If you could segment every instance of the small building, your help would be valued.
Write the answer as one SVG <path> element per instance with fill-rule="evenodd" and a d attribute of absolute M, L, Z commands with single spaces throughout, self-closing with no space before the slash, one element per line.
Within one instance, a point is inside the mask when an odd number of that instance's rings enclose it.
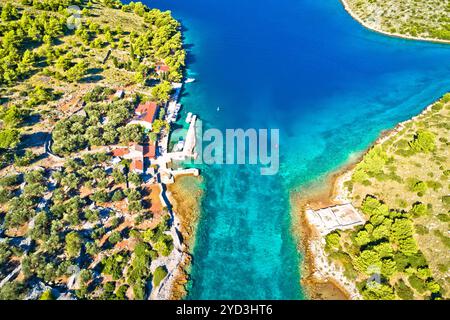
<path fill-rule="evenodd" d="M 142 145 L 137 144 L 133 144 L 128 147 L 118 147 L 112 151 L 113 158 L 112 163 L 120 163 L 120 160 L 123 159 L 131 160 L 130 170 L 137 173 L 144 173 L 144 149 L 147 154 L 152 154 Z"/>
<path fill-rule="evenodd" d="M 129 152 L 123 156 L 126 159 L 134 160 L 133 159 L 143 160 L 144 148 L 142 145 L 136 144 L 132 144 L 129 148 L 128 150 Z"/>
<path fill-rule="evenodd" d="M 150 160 L 156 159 L 156 152 L 157 146 L 156 142 L 150 142 L 150 143 L 143 146 L 144 148 L 143 153 L 143 157 Z"/>
<path fill-rule="evenodd" d="M 130 153 L 126 155 L 125 156 L 124 158 L 132 161 L 130 165 L 130 170 L 139 174 L 144 173 L 144 146 L 136 144 L 133 144 L 129 149 Z"/>
<path fill-rule="evenodd" d="M 167 73 L 171 70 L 170 69 L 167 65 L 163 64 L 159 65 L 157 65 L 156 68 L 156 73 L 159 75 Z"/>
<path fill-rule="evenodd" d="M 326 235 L 336 230 L 346 230 L 351 229 L 357 226 L 365 224 L 365 218 L 353 205 L 349 203 L 350 204 L 339 205 L 318 210 L 312 210 L 310 209 L 306 210 L 306 215 L 309 222 L 311 224 L 318 230 L 321 235 Z"/>
<path fill-rule="evenodd" d="M 113 150 L 112 153 L 113 157 L 123 157 L 128 154 L 130 153 L 130 151 L 128 147 L 121 147 Z"/>
<path fill-rule="evenodd" d="M 119 90 L 115 93 L 115 97 L 119 99 L 123 99 L 125 95 L 125 91 L 123 90 Z"/>
<path fill-rule="evenodd" d="M 133 159 L 130 165 L 130 171 L 141 174 L 144 173 L 144 164 L 142 160 L 134 159 Z"/>

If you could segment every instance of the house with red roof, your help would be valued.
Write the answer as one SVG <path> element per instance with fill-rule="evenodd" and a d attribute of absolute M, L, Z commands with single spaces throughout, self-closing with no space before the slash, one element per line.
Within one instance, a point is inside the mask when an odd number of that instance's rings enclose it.
<path fill-rule="evenodd" d="M 134 159 L 133 159 L 130 165 L 130 170 L 136 173 L 143 173 L 144 171 L 144 162 L 142 160 Z"/>
<path fill-rule="evenodd" d="M 164 64 L 160 65 L 157 65 L 156 68 L 156 73 L 159 75 L 166 73 L 168 73 L 170 70 L 169 66 L 168 66 Z"/>
<path fill-rule="evenodd" d="M 143 155 L 145 159 L 152 160 L 156 159 L 156 149 L 157 147 L 156 142 L 150 142 L 150 144 L 148 144 L 144 145 L 144 148 Z"/>
<path fill-rule="evenodd" d="M 141 145 L 137 144 L 133 144 L 129 147 L 120 147 L 112 150 L 112 154 L 115 159 L 119 159 L 121 158 L 131 160 L 130 170 L 137 173 L 144 173 L 144 150 L 149 155 L 148 147 Z"/>
<path fill-rule="evenodd" d="M 112 149 L 112 153 L 113 157 L 123 157 L 128 154 L 130 153 L 129 148 L 127 147 L 119 147 L 121 148 L 117 148 L 113 150 Z"/>
<path fill-rule="evenodd" d="M 116 162 L 121 160 L 121 158 L 131 160 L 130 170 L 137 173 L 144 173 L 146 164 L 149 165 L 151 161 L 156 159 L 157 146 L 157 142 L 151 141 L 150 143 L 142 145 L 138 144 L 132 144 L 128 147 L 118 147 L 111 152 Z M 157 119 L 159 108 L 157 103 L 150 101 L 142 104 L 139 104 L 135 110 L 135 118 L 128 124 L 136 124 L 141 125 L 148 130 L 151 130 L 153 122 Z"/>
<path fill-rule="evenodd" d="M 148 130 L 151 130 L 153 122 L 157 119 L 159 110 L 157 103 L 149 101 L 143 104 L 138 105 L 138 106 L 135 111 L 135 118 L 129 123 L 132 124 L 137 124 L 141 125 Z"/>

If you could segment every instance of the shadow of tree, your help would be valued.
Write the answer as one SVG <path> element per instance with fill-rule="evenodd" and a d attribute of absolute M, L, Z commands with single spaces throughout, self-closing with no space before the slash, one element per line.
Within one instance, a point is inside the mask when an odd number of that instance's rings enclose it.
<path fill-rule="evenodd" d="M 50 138 L 50 133 L 46 132 L 34 132 L 36 133 L 28 134 L 24 134 L 22 137 L 21 143 L 19 145 L 18 149 L 30 148 L 35 147 L 39 147 L 44 146 L 45 142 Z"/>

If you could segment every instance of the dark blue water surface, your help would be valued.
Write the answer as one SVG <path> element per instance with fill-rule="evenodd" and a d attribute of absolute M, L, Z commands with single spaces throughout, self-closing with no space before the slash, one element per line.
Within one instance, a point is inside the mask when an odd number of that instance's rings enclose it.
<path fill-rule="evenodd" d="M 338 0 L 155 0 L 146 2 L 151 6 L 170 10 L 183 23 L 190 54 L 188 70 L 198 81 L 187 86 L 182 102 L 186 110 L 196 113 L 210 126 L 221 128 L 280 128 L 281 171 L 277 176 L 260 176 L 258 168 L 251 166 L 221 166 L 204 168 L 206 193 L 195 247 L 189 294 L 189 299 L 300 299 L 304 297 L 300 285 L 299 265 L 301 257 L 292 234 L 289 196 L 292 191 L 301 191 L 302 186 L 318 180 L 347 161 L 351 156 L 369 146 L 381 132 L 414 115 L 450 89 L 450 46 L 395 39 L 373 33 L 363 28 L 346 13 Z"/>

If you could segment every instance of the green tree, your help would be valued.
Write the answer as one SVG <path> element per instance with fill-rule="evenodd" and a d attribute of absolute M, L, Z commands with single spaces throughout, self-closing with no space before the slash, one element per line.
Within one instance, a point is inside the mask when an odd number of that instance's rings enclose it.
<path fill-rule="evenodd" d="M 77 62 L 74 66 L 67 70 L 66 75 L 67 80 L 71 82 L 77 82 L 86 75 L 88 67 L 88 66 L 87 62 L 83 61 Z"/>
<path fill-rule="evenodd" d="M 399 250 L 403 253 L 408 256 L 411 256 L 417 253 L 418 251 L 418 247 L 416 242 L 412 236 L 411 237 L 399 240 Z"/>
<path fill-rule="evenodd" d="M 14 128 L 18 126 L 22 121 L 23 117 L 23 112 L 16 106 L 14 105 L 7 108 L 7 110 L 3 112 L 0 117 L 3 121 L 3 125 L 10 128 Z"/>
<path fill-rule="evenodd" d="M 19 144 L 21 136 L 19 130 L 15 129 L 2 129 L 4 130 L 0 130 L 0 149 L 9 149 L 14 148 Z"/>
<path fill-rule="evenodd" d="M 392 226 L 391 231 L 391 236 L 393 240 L 398 241 L 404 239 L 411 238 L 413 234 L 413 223 L 408 219 L 396 219 Z"/>
<path fill-rule="evenodd" d="M 127 126 L 120 128 L 119 129 L 120 138 L 120 142 L 126 144 L 131 143 L 131 142 L 140 144 L 144 142 L 145 136 L 145 128 L 140 125 L 127 125 Z"/>
<path fill-rule="evenodd" d="M 436 138 L 434 134 L 428 131 L 424 130 L 419 130 L 412 141 L 410 142 L 410 146 L 413 151 L 418 152 L 423 152 L 427 153 L 435 150 L 436 146 L 435 144 L 435 140 Z"/>
<path fill-rule="evenodd" d="M 162 280 L 166 277 L 168 273 L 165 267 L 164 266 L 160 266 L 156 268 L 153 274 L 153 285 L 154 287 L 158 287 Z"/>
<path fill-rule="evenodd" d="M 366 230 L 362 230 L 358 232 L 355 238 L 356 243 L 360 246 L 363 246 L 371 242 L 371 238 L 369 234 Z"/>
<path fill-rule="evenodd" d="M 363 289 L 362 293 L 363 297 L 367 300 L 391 300 L 395 299 L 393 288 L 386 284 L 380 284 L 372 281 L 370 286 L 368 285 Z"/>
<path fill-rule="evenodd" d="M 157 102 L 162 103 L 167 102 L 170 98 L 170 94 L 172 90 L 172 88 L 171 84 L 167 81 L 163 81 L 151 89 L 151 92 L 152 96 Z"/>
<path fill-rule="evenodd" d="M 411 289 L 401 278 L 395 286 L 395 292 L 399 298 L 400 298 L 404 300 L 413 300 L 414 296 L 414 293 L 412 289 Z"/>
<path fill-rule="evenodd" d="M 357 270 L 370 276 L 372 271 L 371 272 L 371 268 L 375 267 L 381 268 L 381 263 L 380 256 L 376 251 L 370 250 L 365 250 L 360 253 L 360 254 L 354 261 L 354 265 Z"/>
<path fill-rule="evenodd" d="M 10 3 L 8 1 L 1 9 L 1 19 L 6 22 L 7 21 L 15 20 L 18 16 L 18 12 L 17 8 Z"/>
<path fill-rule="evenodd" d="M 162 133 L 160 132 L 164 129 L 166 129 L 167 132 L 168 131 L 170 127 L 169 128 L 169 124 L 165 121 L 160 119 L 157 119 L 153 122 L 152 127 L 152 133 L 157 134 Z"/>
<path fill-rule="evenodd" d="M 142 179 L 140 175 L 136 173 L 133 172 L 129 174 L 128 177 L 129 182 L 133 183 L 136 186 L 140 186 L 142 183 Z"/>
<path fill-rule="evenodd" d="M 66 235 L 66 240 L 65 238 L 66 246 L 66 252 L 69 257 L 77 257 L 80 253 L 83 241 L 78 233 L 74 231 L 72 231 Z"/>
<path fill-rule="evenodd" d="M 125 197 L 125 196 L 122 190 L 120 189 L 119 189 L 115 191 L 112 197 L 112 201 L 115 202 L 122 201 Z"/>
<path fill-rule="evenodd" d="M 112 232 L 108 240 L 112 245 L 114 245 L 121 241 L 122 239 L 121 234 L 117 231 L 113 231 L 115 232 Z"/>

